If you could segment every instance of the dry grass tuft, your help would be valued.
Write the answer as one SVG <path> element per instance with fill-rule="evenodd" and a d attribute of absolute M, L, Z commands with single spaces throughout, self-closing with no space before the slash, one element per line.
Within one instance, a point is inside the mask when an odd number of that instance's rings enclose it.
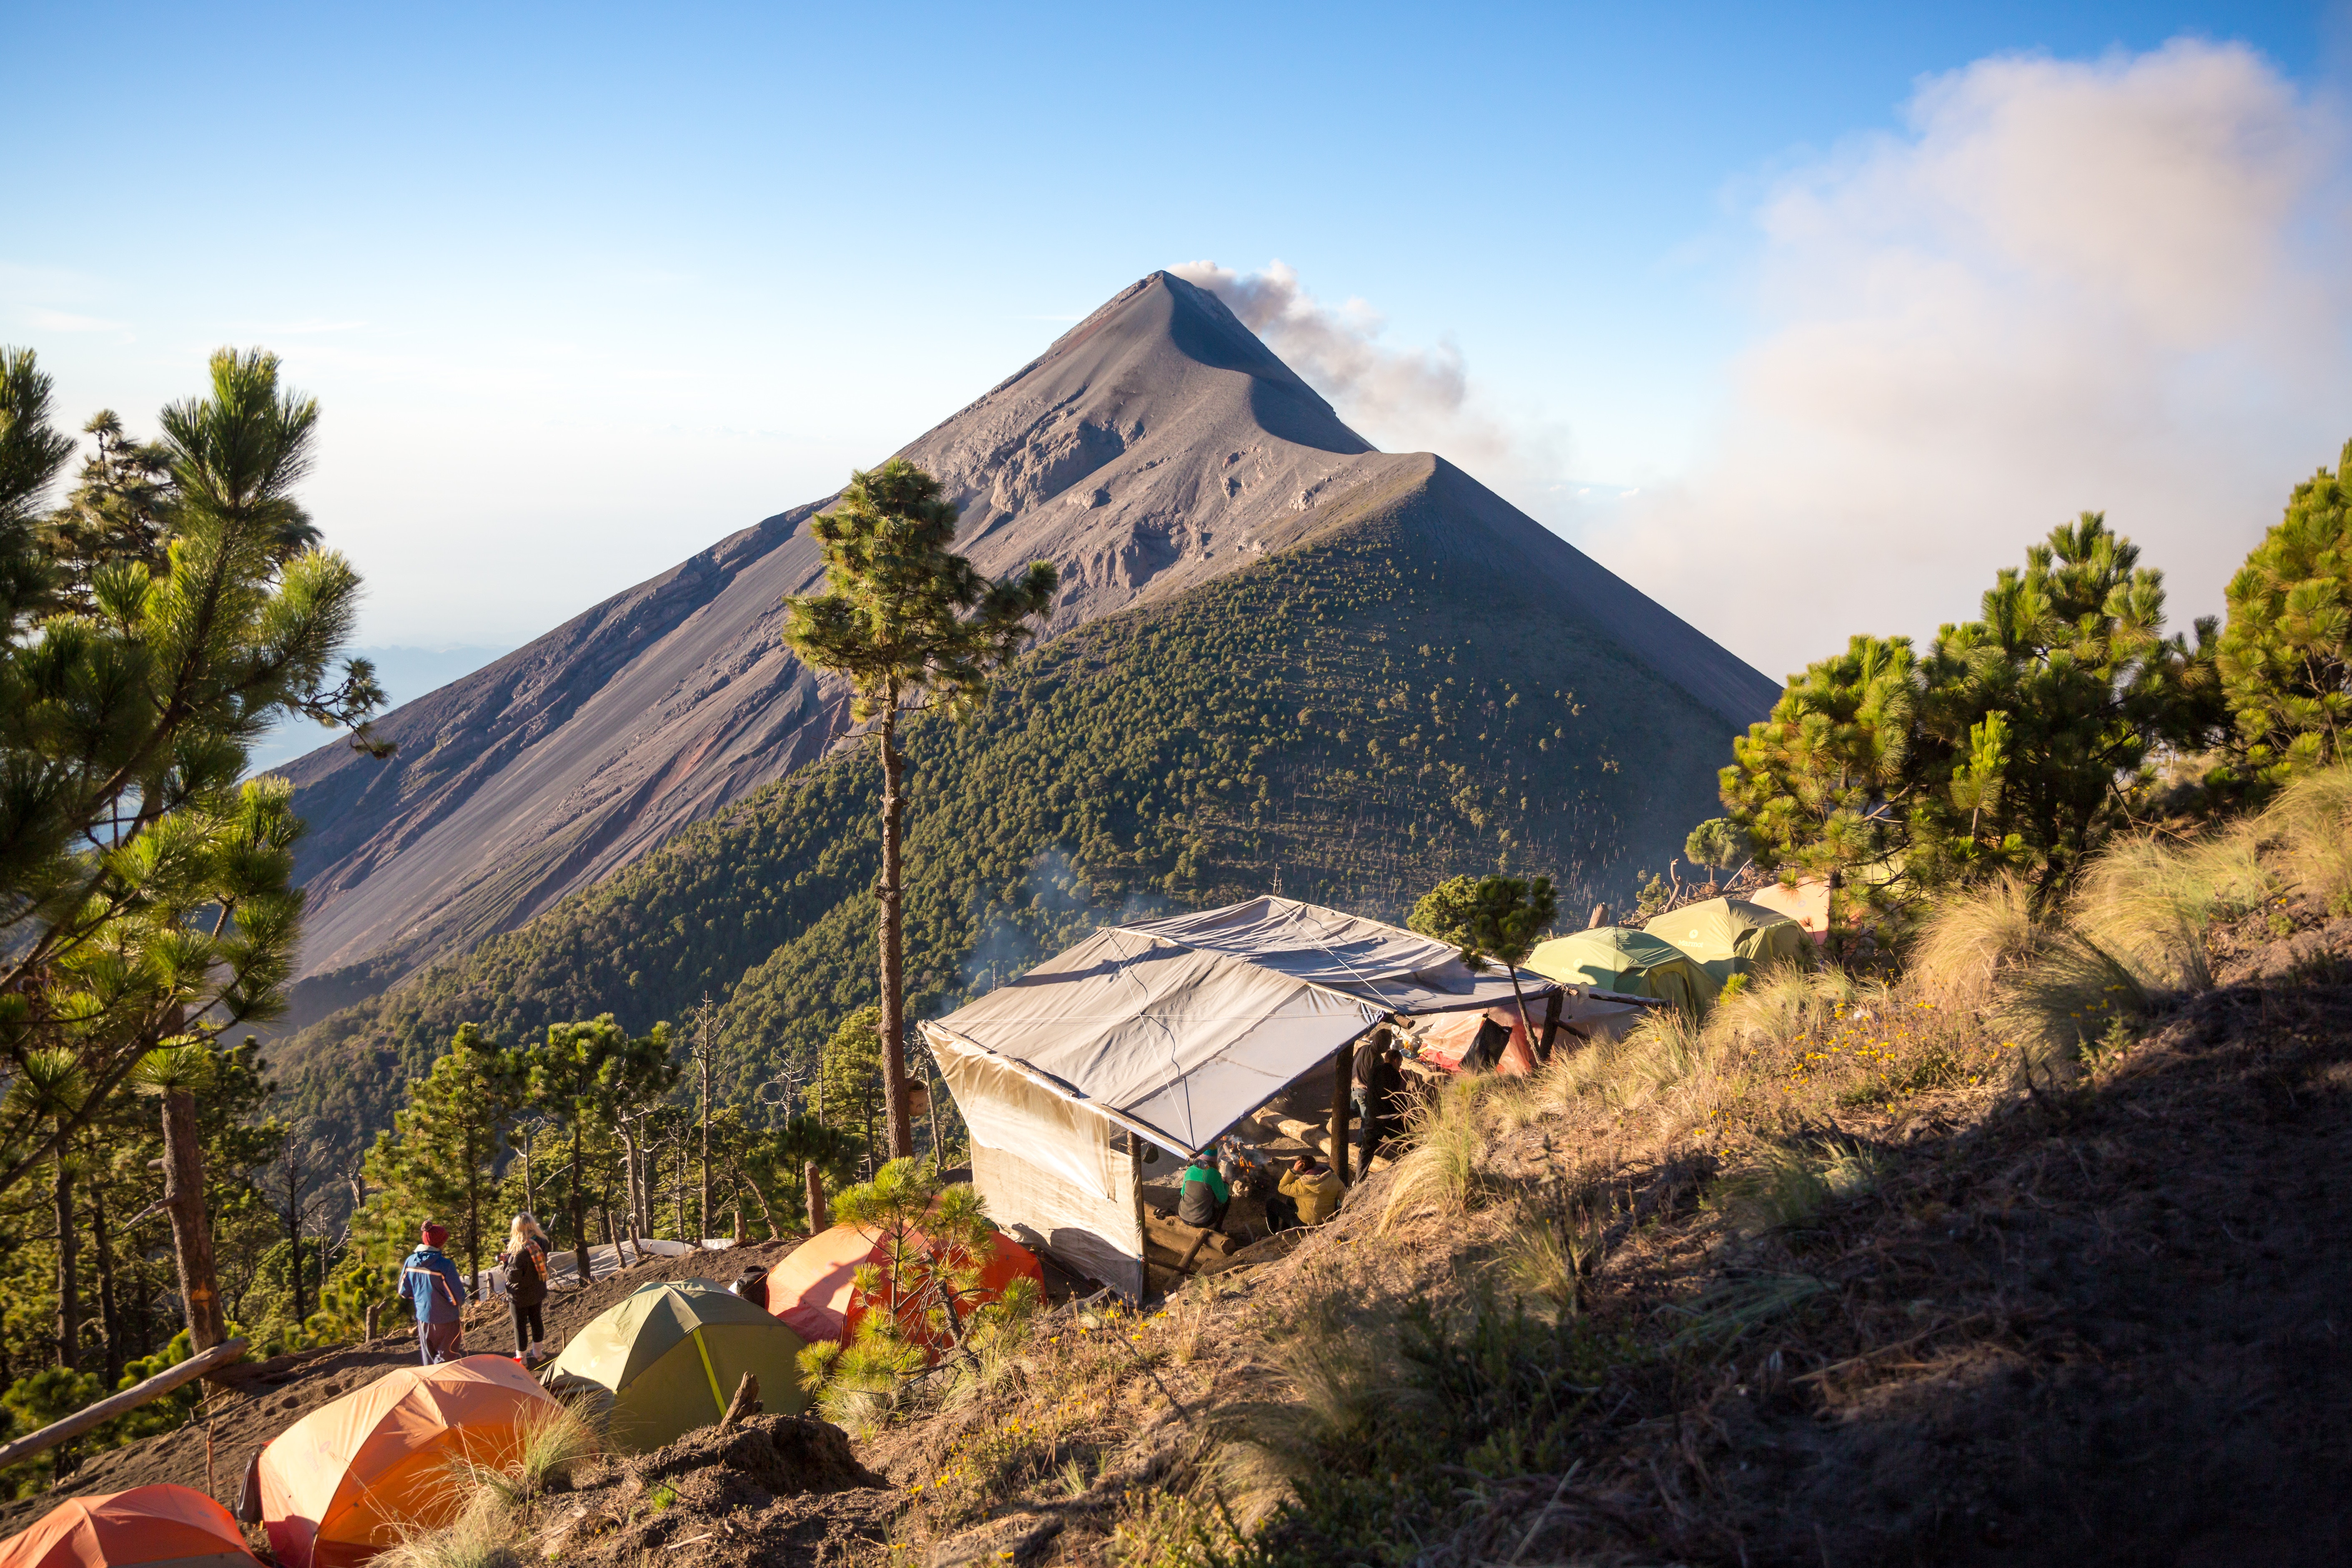
<path fill-rule="evenodd" d="M 2338 767 L 2310 774 L 2289 784 L 2260 818 L 2263 837 L 2276 841 L 2281 866 L 2294 890 L 2321 902 L 2332 915 L 2352 913 L 2352 768 Z"/>
<path fill-rule="evenodd" d="M 517 1550 L 517 1522 L 511 1510 L 495 1488 L 475 1489 L 456 1519 L 436 1529 L 404 1529 L 397 1543 L 373 1560 L 378 1568 L 518 1568 L 521 1561 Z"/>
<path fill-rule="evenodd" d="M 1479 1115 L 1482 1081 L 1465 1077 L 1444 1082 L 1433 1098 L 1415 1107 L 1408 1120 L 1405 1137 L 1412 1147 L 1396 1162 L 1380 1227 L 1384 1234 L 1400 1215 L 1426 1204 L 1451 1210 L 1465 1207 L 1471 1196 L 1486 1140 Z"/>

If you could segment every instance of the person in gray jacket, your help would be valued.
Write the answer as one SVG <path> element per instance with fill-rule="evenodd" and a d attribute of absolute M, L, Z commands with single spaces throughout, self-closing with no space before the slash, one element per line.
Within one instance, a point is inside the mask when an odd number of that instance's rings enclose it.
<path fill-rule="evenodd" d="M 423 1363 L 428 1366 L 462 1356 L 462 1310 L 466 1295 L 463 1280 L 453 1261 L 441 1250 L 447 1239 L 446 1227 L 429 1221 L 422 1226 L 420 1245 L 403 1261 L 397 1294 L 411 1305 L 415 1319 Z"/>

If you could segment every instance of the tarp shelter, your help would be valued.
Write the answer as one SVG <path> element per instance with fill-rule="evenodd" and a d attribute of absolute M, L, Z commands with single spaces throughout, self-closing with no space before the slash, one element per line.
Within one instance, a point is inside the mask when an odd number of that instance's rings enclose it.
<path fill-rule="evenodd" d="M 187 1487 L 153 1483 L 121 1492 L 68 1500 L 51 1510 L 31 1527 L 0 1543 L 0 1568 L 259 1568 L 236 1521 L 219 1502 Z"/>
<path fill-rule="evenodd" d="M 1642 931 L 1613 926 L 1591 929 L 1541 943 L 1529 955 L 1526 967 L 1554 981 L 1575 986 L 1591 986 L 1624 994 L 1650 997 L 1678 1006 L 1693 1017 L 1702 1016 L 1721 986 L 1711 981 L 1698 963 L 1671 942 Z"/>
<path fill-rule="evenodd" d="M 532 1411 L 551 1406 L 551 1397 L 510 1357 L 481 1354 L 432 1366 L 396 1369 L 306 1415 L 269 1443 L 258 1460 L 264 1521 L 279 1568 L 349 1568 L 397 1542 L 402 1528 L 434 1528 L 453 1519 L 461 1500 L 448 1482 L 447 1467 L 458 1458 L 488 1468 L 510 1467 L 521 1454 L 521 1424 Z"/>
<path fill-rule="evenodd" d="M 1815 961 L 1815 947 L 1801 925 L 1785 914 L 1743 899 L 1717 898 L 1669 911 L 1648 921 L 1643 930 L 1674 943 L 1698 963 L 1712 979 L 1716 993 L 1733 976 L 1783 962 L 1810 965 Z"/>
<path fill-rule="evenodd" d="M 1211 910 L 1102 929 L 1083 942 L 923 1029 L 972 1137 L 974 1181 L 994 1217 L 1078 1272 L 1135 1297 L 1143 1291 L 1142 1167 L 1162 1152 L 1187 1159 L 1389 1015 L 1487 1008 L 1511 997 L 1510 981 L 1500 973 L 1473 973 L 1452 947 L 1399 928 L 1271 896 Z"/>
<path fill-rule="evenodd" d="M 610 1441 L 620 1452 L 645 1452 L 719 1420 L 745 1372 L 757 1377 L 762 1403 L 769 1413 L 799 1415 L 806 1409 L 796 1361 L 804 1339 L 763 1308 L 713 1285 L 696 1282 L 658 1282 L 643 1286 L 574 1334 L 563 1352 L 540 1374 L 555 1394 L 585 1397 L 593 1412 L 608 1419 Z"/>
<path fill-rule="evenodd" d="M 772 1268 L 768 1277 L 768 1310 L 805 1341 L 847 1339 L 854 1331 L 867 1305 L 854 1289 L 856 1270 L 869 1261 L 881 1266 L 886 1252 L 884 1242 L 854 1226 L 840 1224 L 806 1240 Z M 993 1251 L 981 1268 L 981 1285 L 990 1295 L 974 1299 L 974 1305 L 992 1299 L 1015 1278 L 1027 1276 L 1044 1289 L 1043 1272 L 1034 1254 L 1001 1231 L 992 1235 Z"/>

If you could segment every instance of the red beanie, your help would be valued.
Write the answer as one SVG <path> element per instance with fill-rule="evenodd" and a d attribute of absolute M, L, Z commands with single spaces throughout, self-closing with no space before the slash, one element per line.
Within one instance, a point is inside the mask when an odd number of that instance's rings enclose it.
<path fill-rule="evenodd" d="M 424 1245 L 438 1247 L 446 1242 L 448 1235 L 446 1228 L 438 1223 L 427 1222 L 422 1227 L 421 1236 Z"/>

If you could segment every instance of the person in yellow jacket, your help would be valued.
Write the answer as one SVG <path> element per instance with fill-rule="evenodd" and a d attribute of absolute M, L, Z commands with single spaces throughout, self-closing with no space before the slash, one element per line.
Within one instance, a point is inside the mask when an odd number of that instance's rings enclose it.
<path fill-rule="evenodd" d="M 1265 1207 L 1269 1233 L 1277 1233 L 1295 1227 L 1321 1225 L 1336 1212 L 1346 1189 L 1334 1171 L 1318 1163 L 1311 1155 L 1302 1154 L 1293 1162 L 1291 1169 L 1279 1178 L 1276 1194 L 1268 1196 Z"/>

